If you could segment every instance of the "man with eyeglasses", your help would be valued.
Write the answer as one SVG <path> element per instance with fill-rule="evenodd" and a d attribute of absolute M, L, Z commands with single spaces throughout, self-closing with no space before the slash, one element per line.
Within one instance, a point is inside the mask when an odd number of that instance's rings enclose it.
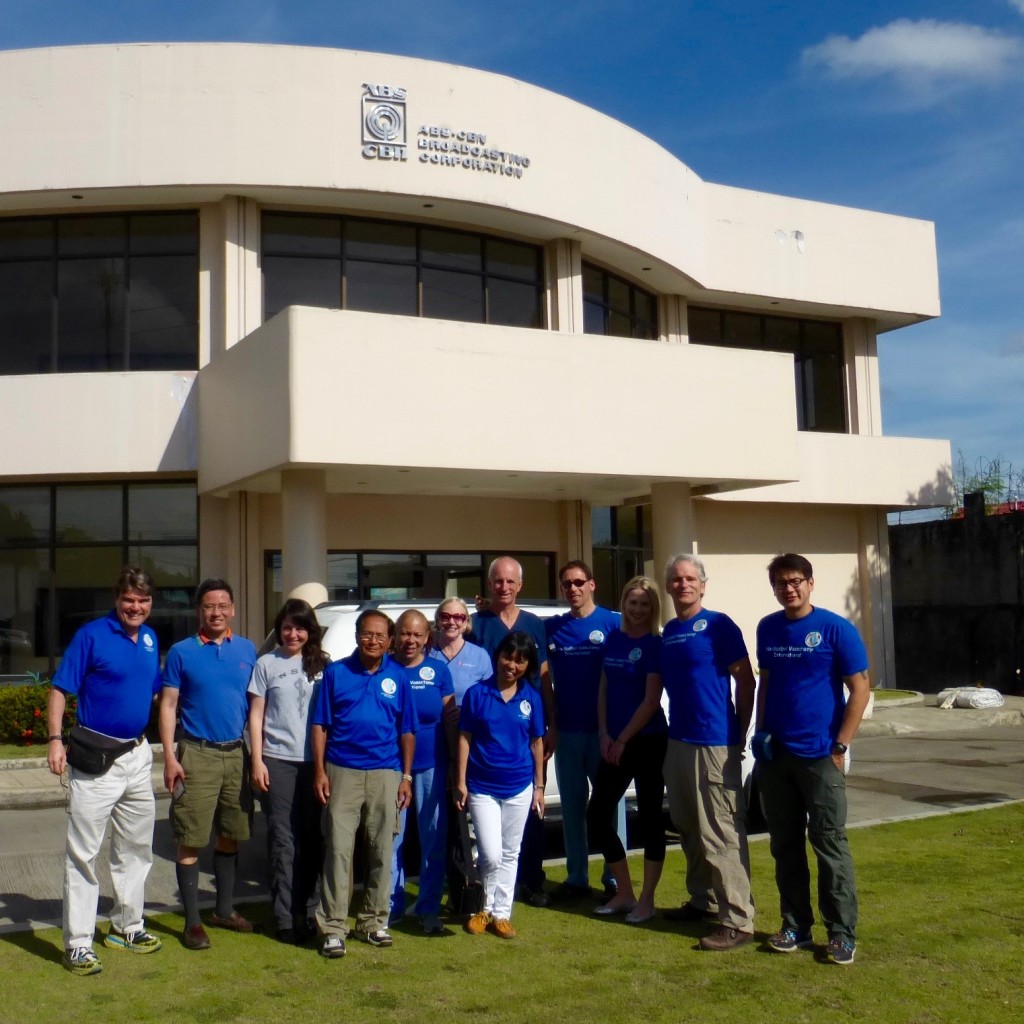
<path fill-rule="evenodd" d="M 581 560 L 571 560 L 559 569 L 559 584 L 570 611 L 545 621 L 548 657 L 555 700 L 555 719 L 558 731 L 554 759 L 559 791 L 568 877 L 550 895 L 556 901 L 583 899 L 592 894 L 589 878 L 589 848 L 586 819 L 590 788 L 597 776 L 600 757 L 598 718 L 598 696 L 604 650 L 608 635 L 620 626 L 621 614 L 596 605 L 594 598 L 596 585 L 590 565 Z M 606 864 L 602 880 L 606 900 L 615 894 L 614 879 Z M 618 837 L 625 843 L 624 803 L 619 804 Z"/>
<path fill-rule="evenodd" d="M 495 653 L 499 645 L 511 632 L 520 631 L 530 636 L 537 648 L 540 679 L 529 680 L 541 694 L 544 705 L 544 719 L 547 729 L 544 739 L 545 779 L 547 761 L 552 757 L 557 743 L 554 710 L 554 697 L 551 687 L 544 622 L 537 616 L 518 607 L 516 602 L 523 585 L 523 572 L 521 564 L 511 556 L 502 556 L 493 560 L 488 570 L 489 607 L 477 611 L 472 617 L 471 640 L 485 650 L 493 665 Z M 524 831 L 517 871 L 517 893 L 519 900 L 535 907 L 546 907 L 549 901 L 544 889 L 545 875 L 543 867 L 544 839 L 543 823 L 537 816 L 530 814 Z"/>
<path fill-rule="evenodd" d="M 351 656 L 327 665 L 316 704 L 310 713 L 315 793 L 325 809 L 326 853 L 322 886 L 323 932 L 320 955 L 333 960 L 346 954 L 354 843 L 359 825 L 364 825 L 364 856 L 367 874 L 362 904 L 356 918 L 356 934 L 371 946 L 383 948 L 394 944 L 387 927 L 390 909 L 392 849 L 402 810 L 409 805 L 412 795 L 412 769 L 418 723 L 411 686 L 405 670 L 387 654 L 395 624 L 384 614 L 371 609 L 361 613 L 356 621 L 356 650 Z"/>
<path fill-rule="evenodd" d="M 703 950 L 724 952 L 737 949 L 752 941 L 754 909 L 751 887 L 742 773 L 743 748 L 754 705 L 755 682 L 742 632 L 729 616 L 703 607 L 707 576 L 703 560 L 689 553 L 673 556 L 666 565 L 665 585 L 677 615 L 663 630 L 660 667 L 663 684 L 669 699 L 669 737 L 664 769 L 671 818 L 678 829 L 685 858 L 688 902 L 664 915 L 669 921 L 714 921 L 714 928 L 698 942 Z"/>
<path fill-rule="evenodd" d="M 165 756 L 164 783 L 171 796 L 171 820 L 177 841 L 176 874 L 186 922 L 181 943 L 193 952 L 210 948 L 210 940 L 200 918 L 198 852 L 208 845 L 212 829 L 216 834 L 213 863 L 217 905 L 209 920 L 213 926 L 241 933 L 252 933 L 254 926 L 233 907 L 239 843 L 250 838 L 251 792 L 242 739 L 248 713 L 247 689 L 257 656 L 254 643 L 230 630 L 235 613 L 232 588 L 224 579 L 208 578 L 199 584 L 195 597 L 199 626 L 197 633 L 171 647 L 164 666 L 160 706 L 159 728 Z M 179 744 L 175 747 L 176 720 L 180 712 Z"/>
<path fill-rule="evenodd" d="M 852 965 L 856 951 L 857 897 L 854 868 L 846 834 L 845 758 L 870 698 L 867 651 L 856 629 L 842 617 L 811 604 L 814 582 L 812 564 L 801 555 L 790 553 L 775 557 L 768 566 L 769 581 L 782 610 L 762 618 L 757 631 L 757 653 L 761 678 L 758 699 L 758 730 L 754 738 L 756 777 L 770 837 L 782 917 L 781 929 L 767 940 L 769 949 L 783 954 L 812 946 L 813 915 L 806 844 L 808 840 L 817 860 L 819 911 L 829 939 L 826 954 L 830 963 Z"/>

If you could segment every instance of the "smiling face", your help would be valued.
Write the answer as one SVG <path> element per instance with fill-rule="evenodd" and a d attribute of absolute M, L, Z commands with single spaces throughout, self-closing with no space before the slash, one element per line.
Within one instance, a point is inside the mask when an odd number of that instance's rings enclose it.
<path fill-rule="evenodd" d="M 128 589 L 117 596 L 115 600 L 115 611 L 122 626 L 127 634 L 134 637 L 143 623 L 148 619 L 152 609 L 152 596 L 135 589 Z"/>
<path fill-rule="evenodd" d="M 496 662 L 496 678 L 500 688 L 505 688 L 516 685 L 526 672 L 529 664 L 525 656 L 517 652 L 512 654 L 503 653 L 498 655 Z"/>
<path fill-rule="evenodd" d="M 382 660 L 390 643 L 389 621 L 383 614 L 368 614 L 363 616 L 356 635 L 358 655 L 362 664 L 368 668 L 375 668 Z"/>
<path fill-rule="evenodd" d="M 423 658 L 423 652 L 429 637 L 429 623 L 425 616 L 416 611 L 407 611 L 399 617 L 395 631 L 395 659 L 405 666 L 417 665 Z"/>
<path fill-rule="evenodd" d="M 443 643 L 451 643 L 469 629 L 468 612 L 461 602 L 456 600 L 450 600 L 443 603 L 438 610 L 437 619 L 438 632 Z"/>
<path fill-rule="evenodd" d="M 309 637 L 308 631 L 303 627 L 298 625 L 290 618 L 286 617 L 281 624 L 280 630 L 282 650 L 291 656 L 301 653 Z"/>
<path fill-rule="evenodd" d="M 650 629 L 654 605 L 650 594 L 642 588 L 634 588 L 627 593 L 622 604 L 622 612 L 624 625 L 637 630 L 644 629 Z"/>
<path fill-rule="evenodd" d="M 229 630 L 235 614 L 235 607 L 230 594 L 223 590 L 211 590 L 202 595 L 198 608 L 199 627 L 207 638 L 216 641 L 225 636 Z"/>
<path fill-rule="evenodd" d="M 794 570 L 780 570 L 772 584 L 774 595 L 788 618 L 795 619 L 802 618 L 811 611 L 811 597 L 814 587 L 813 577 L 805 577 L 801 572 Z"/>
<path fill-rule="evenodd" d="M 564 571 L 560 580 L 560 587 L 564 597 L 573 612 L 579 614 L 587 614 L 594 606 L 595 581 L 586 574 L 581 568 L 572 566 Z"/>
<path fill-rule="evenodd" d="M 705 582 L 701 581 L 699 569 L 691 562 L 681 560 L 674 563 L 667 577 L 666 589 L 673 602 L 677 617 L 688 618 L 700 611 L 702 599 L 705 591 Z"/>
<path fill-rule="evenodd" d="M 516 562 L 508 557 L 496 560 L 488 580 L 491 597 L 491 604 L 492 610 L 498 611 L 515 605 L 516 599 L 523 586 L 521 572 Z"/>

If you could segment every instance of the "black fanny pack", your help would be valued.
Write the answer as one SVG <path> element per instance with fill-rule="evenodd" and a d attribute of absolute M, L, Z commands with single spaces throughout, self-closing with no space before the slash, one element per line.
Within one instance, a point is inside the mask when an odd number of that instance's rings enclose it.
<path fill-rule="evenodd" d="M 88 774 L 101 775 L 107 772 L 115 760 L 138 745 L 138 740 L 118 740 L 96 732 L 80 725 L 71 726 L 69 734 L 69 744 L 67 752 L 67 762 L 76 769 Z"/>

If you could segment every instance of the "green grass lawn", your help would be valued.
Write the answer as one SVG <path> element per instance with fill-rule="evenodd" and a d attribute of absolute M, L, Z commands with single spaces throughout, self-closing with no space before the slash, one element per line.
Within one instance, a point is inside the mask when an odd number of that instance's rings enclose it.
<path fill-rule="evenodd" d="M 820 1024 L 839 1021 L 933 1024 L 1018 1022 L 1024 1010 L 1021 981 L 1024 931 L 1024 804 L 853 831 L 850 836 L 859 877 L 861 917 L 857 963 L 844 969 L 824 962 L 820 948 L 782 956 L 751 946 L 726 954 L 703 953 L 695 946 L 702 927 L 670 926 L 659 920 L 640 928 L 597 919 L 584 908 L 570 911 L 514 908 L 519 938 L 511 942 L 454 930 L 444 938 L 425 938 L 414 928 L 395 930 L 395 947 L 378 951 L 351 940 L 345 960 L 325 962 L 314 950 L 283 947 L 267 936 L 242 936 L 211 930 L 212 951 L 190 954 L 177 941 L 182 921 L 171 914 L 148 922 L 165 943 L 163 951 L 144 957 L 97 947 L 106 969 L 97 977 L 77 978 L 60 969 L 60 936 L 56 931 L 0 936 L 0 1021 L 100 1020 L 189 1022 L 284 1022 L 361 1024 L 365 1022 L 619 1022 L 694 1021 L 703 1024 Z M 756 841 L 751 848 L 760 939 L 779 925 L 768 844 Z M 669 858 L 658 901 L 663 908 L 681 901 L 681 857 L 677 850 Z M 269 925 L 266 906 L 245 910 Z"/>
<path fill-rule="evenodd" d="M 31 758 L 47 758 L 47 744 L 33 744 L 29 745 L 6 743 L 0 743 L 0 760 Z"/>
<path fill-rule="evenodd" d="M 873 692 L 876 702 L 883 702 L 889 700 L 903 699 L 920 696 L 917 692 L 908 690 L 896 689 L 874 689 Z"/>

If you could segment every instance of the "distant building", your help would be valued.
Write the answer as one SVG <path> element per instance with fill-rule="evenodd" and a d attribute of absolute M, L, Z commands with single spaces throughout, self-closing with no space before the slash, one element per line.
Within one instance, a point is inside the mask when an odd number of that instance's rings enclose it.
<path fill-rule="evenodd" d="M 186 593 L 201 575 L 221 574 L 238 585 L 240 630 L 261 636 L 282 594 L 314 582 L 338 597 L 476 594 L 494 554 L 514 551 L 526 567 L 527 593 L 549 597 L 561 559 L 592 558 L 606 604 L 634 570 L 655 572 L 674 551 L 698 549 L 715 575 L 709 603 L 728 609 L 752 643 L 756 618 L 774 607 L 763 568 L 782 549 L 806 552 L 818 567 L 818 600 L 856 619 L 868 639 L 877 678 L 893 677 L 885 512 L 947 501 L 949 443 L 883 436 L 876 337 L 940 313 L 932 224 L 708 183 L 650 139 L 597 112 L 523 82 L 450 64 L 330 49 L 224 44 L 78 46 L 0 54 L 0 401 L 5 427 L 0 469 L 0 628 L 0 674 L 51 669 L 77 624 L 109 605 L 108 585 L 123 561 L 144 562 L 162 586 L 153 620 L 165 644 L 192 626 Z"/>

